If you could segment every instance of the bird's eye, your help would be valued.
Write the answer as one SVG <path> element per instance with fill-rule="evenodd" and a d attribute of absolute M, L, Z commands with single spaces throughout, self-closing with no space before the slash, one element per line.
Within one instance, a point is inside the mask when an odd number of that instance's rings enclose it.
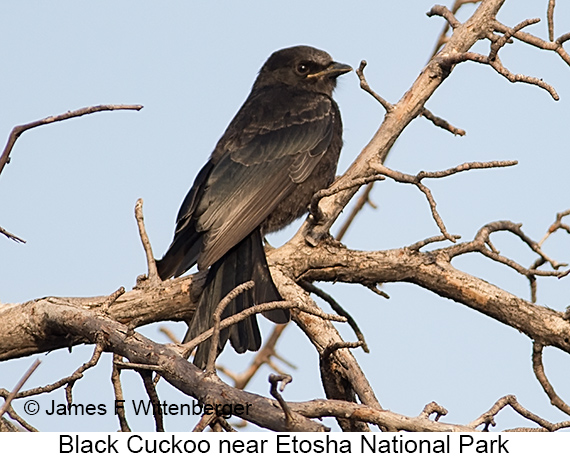
<path fill-rule="evenodd" d="M 301 75 L 306 75 L 309 71 L 309 66 L 305 63 L 299 63 L 297 67 L 297 72 Z"/>

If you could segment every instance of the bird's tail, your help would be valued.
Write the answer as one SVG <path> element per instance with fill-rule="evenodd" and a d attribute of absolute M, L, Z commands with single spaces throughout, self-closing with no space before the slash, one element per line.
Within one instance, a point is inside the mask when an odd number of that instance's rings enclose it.
<path fill-rule="evenodd" d="M 184 340 L 188 342 L 213 326 L 213 315 L 220 301 L 237 286 L 251 280 L 254 280 L 254 287 L 243 292 L 227 305 L 221 319 L 238 313 L 256 304 L 283 300 L 272 280 L 263 248 L 260 230 L 257 229 L 211 266 L 196 311 Z M 261 347 L 261 338 L 256 318 L 252 316 L 221 331 L 218 346 L 218 355 L 222 350 L 228 339 L 236 352 L 242 353 L 248 350 L 255 351 Z M 199 345 L 194 360 L 194 364 L 201 368 L 205 367 L 210 350 L 211 344 L 209 340 Z M 281 310 L 277 309 L 263 314 L 275 323 L 284 323 L 289 321 L 290 315 L 289 310 Z"/>

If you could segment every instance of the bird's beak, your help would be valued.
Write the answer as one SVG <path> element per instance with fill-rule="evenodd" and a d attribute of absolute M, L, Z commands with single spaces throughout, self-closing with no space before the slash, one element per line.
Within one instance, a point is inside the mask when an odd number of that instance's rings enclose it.
<path fill-rule="evenodd" d="M 327 77 L 332 79 L 344 74 L 353 70 L 351 66 L 341 63 L 333 62 L 333 63 L 326 68 L 326 69 L 316 73 L 307 75 L 307 78 L 312 78 Z"/>

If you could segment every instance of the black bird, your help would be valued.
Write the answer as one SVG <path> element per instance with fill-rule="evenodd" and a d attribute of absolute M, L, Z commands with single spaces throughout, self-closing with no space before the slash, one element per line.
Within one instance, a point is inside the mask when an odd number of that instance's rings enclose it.
<path fill-rule="evenodd" d="M 305 213 L 314 193 L 330 185 L 335 177 L 337 163 L 342 144 L 342 125 L 339 109 L 332 97 L 337 77 L 352 70 L 350 66 L 334 62 L 328 53 L 308 46 L 294 46 L 273 53 L 263 65 L 248 97 L 217 144 L 209 160 L 198 174 L 179 211 L 174 238 L 165 255 L 157 264 L 159 274 L 162 279 L 179 276 L 196 264 L 201 272 L 208 269 L 205 285 L 185 340 L 188 341 L 213 326 L 212 315 L 220 301 L 239 284 L 253 280 L 254 287 L 240 295 L 227 306 L 222 318 L 230 316 L 256 304 L 282 300 L 270 274 L 261 238 L 267 233 L 281 229 Z M 261 338 L 256 318 L 253 316 L 220 332 L 219 354 L 228 339 L 238 353 L 260 349 Z M 193 363 L 202 368 L 206 365 L 210 345 L 208 341 L 199 346 Z M 274 323 L 286 323 L 290 318 L 289 310 L 275 310 L 263 314 Z"/>

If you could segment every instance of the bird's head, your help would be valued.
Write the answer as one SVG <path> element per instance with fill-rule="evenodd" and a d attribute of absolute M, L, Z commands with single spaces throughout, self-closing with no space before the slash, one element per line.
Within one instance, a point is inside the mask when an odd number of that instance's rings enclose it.
<path fill-rule="evenodd" d="M 277 84 L 283 84 L 330 95 L 335 87 L 337 77 L 352 70 L 349 65 L 335 62 L 328 53 L 309 46 L 296 46 L 276 51 L 270 56 L 261 69 L 254 85 L 254 89 Z"/>

